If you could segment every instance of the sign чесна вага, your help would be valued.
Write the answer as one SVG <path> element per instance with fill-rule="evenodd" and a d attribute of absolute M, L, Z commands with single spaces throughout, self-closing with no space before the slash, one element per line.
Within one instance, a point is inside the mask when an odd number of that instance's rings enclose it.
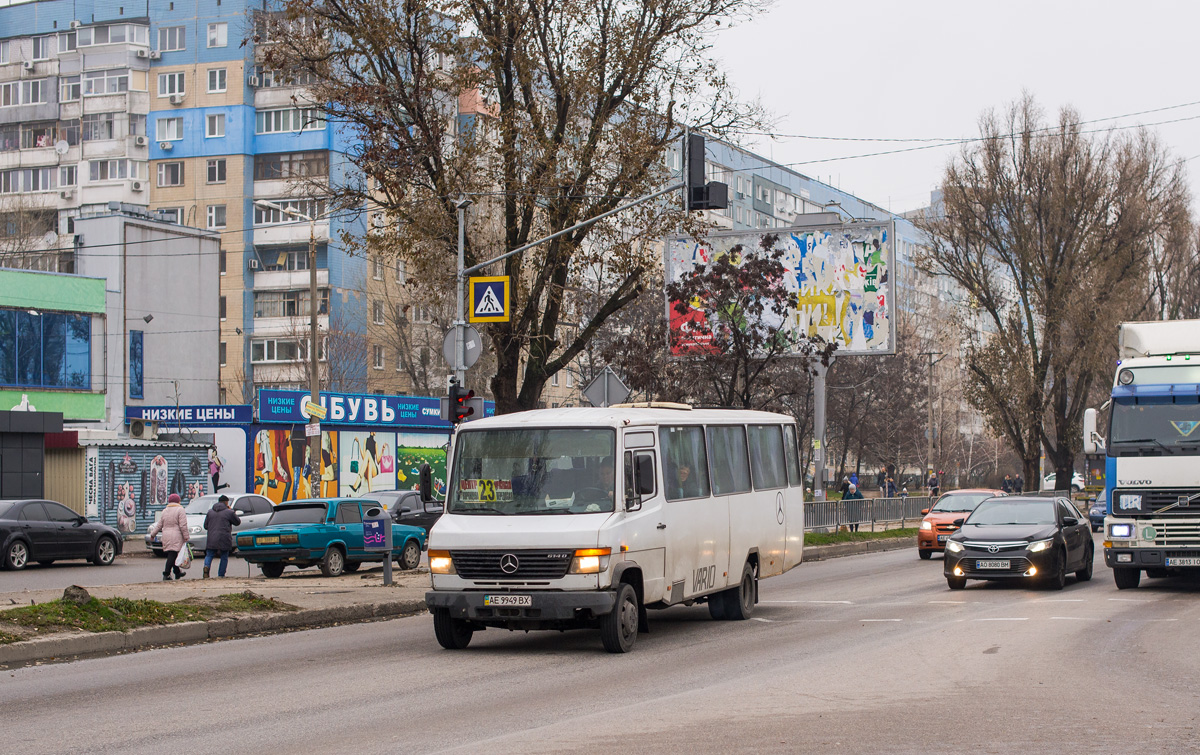
<path fill-rule="evenodd" d="M 137 420 L 156 422 L 166 425 L 188 426 L 250 424 L 252 420 L 252 407 L 248 405 L 186 405 L 182 406 L 169 405 L 165 406 L 126 406 L 125 415 L 126 422 Z"/>
<path fill-rule="evenodd" d="M 448 428 L 450 424 L 440 419 L 440 398 L 434 397 L 391 396 L 371 394 L 326 393 L 320 393 L 320 403 L 326 410 L 325 425 L 390 426 Z M 305 391 L 259 389 L 258 420 L 263 423 L 307 423 L 310 418 L 304 406 L 311 395 Z M 492 416 L 495 410 L 493 401 L 485 404 L 485 416 Z"/>

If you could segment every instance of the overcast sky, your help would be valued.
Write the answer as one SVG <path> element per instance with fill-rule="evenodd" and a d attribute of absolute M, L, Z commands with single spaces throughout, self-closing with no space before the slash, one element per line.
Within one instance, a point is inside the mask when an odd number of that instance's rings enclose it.
<path fill-rule="evenodd" d="M 773 131 L 786 134 L 870 138 L 952 138 L 978 135 L 978 115 L 988 108 L 1001 108 L 1029 90 L 1051 117 L 1063 105 L 1075 106 L 1085 121 L 1200 101 L 1198 77 L 1200 2 L 1090 0 L 1077 2 L 1062 0 L 953 0 L 842 0 L 826 3 L 777 0 L 773 9 L 716 36 L 716 52 L 743 98 L 758 98 L 778 118 Z M 816 163 L 811 161 L 914 147 L 920 143 L 901 143 L 757 138 L 744 145 L 780 163 L 799 163 L 794 168 L 897 213 L 924 205 L 957 147 Z M 1194 105 L 1105 122 L 1101 126 L 1147 124 L 1183 118 L 1195 119 L 1152 127 L 1178 158 L 1200 157 L 1200 103 Z M 1194 208 L 1200 195 L 1200 159 L 1188 163 Z"/>

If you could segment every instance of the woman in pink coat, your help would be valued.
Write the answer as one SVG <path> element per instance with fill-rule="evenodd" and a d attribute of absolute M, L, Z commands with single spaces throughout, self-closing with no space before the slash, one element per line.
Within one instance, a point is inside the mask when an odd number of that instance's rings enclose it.
<path fill-rule="evenodd" d="M 187 519 L 179 494 L 170 494 L 167 505 L 163 511 L 160 519 L 152 525 L 149 531 L 151 538 L 161 532 L 161 540 L 166 559 L 163 575 L 164 581 L 170 581 L 173 569 L 175 579 L 185 578 L 185 573 L 175 563 L 177 556 L 186 546 L 189 540 Z"/>

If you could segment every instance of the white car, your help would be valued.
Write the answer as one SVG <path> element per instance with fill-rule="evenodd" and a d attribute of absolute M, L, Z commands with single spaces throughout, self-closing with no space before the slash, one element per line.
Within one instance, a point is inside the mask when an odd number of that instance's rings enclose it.
<path fill-rule="evenodd" d="M 274 507 L 268 499 L 258 494 L 228 494 L 230 507 L 241 518 L 241 523 L 233 528 L 234 533 L 244 529 L 257 528 L 265 525 L 274 511 Z M 185 507 L 190 534 L 189 541 L 194 551 L 203 554 L 206 548 L 207 533 L 204 527 L 206 514 L 219 499 L 219 495 L 211 494 L 192 499 Z M 163 555 L 160 536 L 151 537 L 146 533 L 145 538 L 146 547 L 156 555 Z M 162 516 L 160 511 L 156 515 L 156 521 Z"/>
<path fill-rule="evenodd" d="M 1074 472 L 1071 481 L 1071 490 L 1077 492 L 1081 490 L 1085 487 L 1086 483 L 1084 476 L 1078 472 Z M 1046 475 L 1043 480 L 1042 489 L 1051 491 L 1059 489 L 1056 485 L 1056 473 L 1053 472 Z"/>

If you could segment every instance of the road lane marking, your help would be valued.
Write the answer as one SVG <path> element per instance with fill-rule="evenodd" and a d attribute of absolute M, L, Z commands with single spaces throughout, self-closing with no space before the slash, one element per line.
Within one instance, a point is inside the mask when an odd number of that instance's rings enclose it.
<path fill-rule="evenodd" d="M 767 623 L 774 623 L 774 620 L 760 617 L 752 617 L 751 616 L 752 620 Z"/>
<path fill-rule="evenodd" d="M 1049 619 L 1056 620 L 1076 620 L 1095 621 L 1099 621 L 1104 620 L 1103 617 L 1079 617 L 1057 616 L 1053 616 Z"/>
<path fill-rule="evenodd" d="M 982 618 L 976 619 L 973 621 L 1027 621 L 1029 617 L 998 617 L 994 618 Z"/>
<path fill-rule="evenodd" d="M 957 605 L 961 605 L 966 603 L 966 601 L 937 600 L 932 600 L 927 602 L 930 604 L 936 604 Z"/>
<path fill-rule="evenodd" d="M 1152 601 L 1141 599 L 1117 598 L 1108 598 L 1109 601 L 1127 602 L 1144 603 L 1152 602 Z"/>
<path fill-rule="evenodd" d="M 879 618 L 877 619 L 861 619 L 858 621 L 865 622 L 900 622 L 903 620 L 899 618 Z"/>
<path fill-rule="evenodd" d="M 854 602 L 847 600 L 809 600 L 805 601 L 797 601 L 803 603 L 826 604 L 839 604 L 852 605 Z"/>
<path fill-rule="evenodd" d="M 1058 602 L 1084 602 L 1084 599 L 1043 599 L 1034 602 L 1040 603 L 1051 602 L 1051 603 Z"/>

